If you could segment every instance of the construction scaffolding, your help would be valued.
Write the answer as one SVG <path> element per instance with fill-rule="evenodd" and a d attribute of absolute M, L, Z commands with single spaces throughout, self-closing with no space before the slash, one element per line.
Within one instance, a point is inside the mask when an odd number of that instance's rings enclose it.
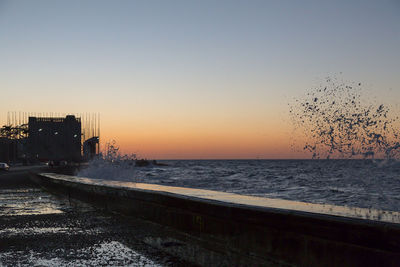
<path fill-rule="evenodd" d="M 44 127 L 48 131 L 53 131 L 59 140 L 61 136 L 68 136 L 68 134 L 63 135 L 60 131 L 67 131 L 65 127 L 60 130 L 54 130 L 60 128 L 63 123 L 66 123 L 68 118 L 73 118 L 79 125 L 79 132 L 72 135 L 79 135 L 79 144 L 80 158 L 84 160 L 89 160 L 100 153 L 100 113 L 69 113 L 43 112 L 8 112 L 7 117 L 6 124 L 0 128 L 0 161 L 11 162 L 22 161 L 28 158 L 35 157 L 32 154 L 32 137 L 30 140 L 29 136 L 36 136 L 35 146 L 36 152 L 40 146 L 49 147 L 49 143 L 54 142 L 54 138 L 48 138 L 53 136 L 49 135 L 47 139 L 38 139 L 38 131 Z M 39 125 L 40 123 L 43 127 L 38 129 L 32 130 L 33 125 Z M 58 148 L 58 154 L 64 154 Z M 66 145 L 64 151 L 68 150 Z M 74 160 L 77 160 L 74 155 Z M 43 135 L 46 131 L 42 132 Z"/>

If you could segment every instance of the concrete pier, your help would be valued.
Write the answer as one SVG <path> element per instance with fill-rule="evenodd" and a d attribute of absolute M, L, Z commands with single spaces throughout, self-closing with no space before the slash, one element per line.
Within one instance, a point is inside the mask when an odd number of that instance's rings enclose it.
<path fill-rule="evenodd" d="M 67 196 L 70 200 L 77 199 L 92 203 L 97 206 L 109 211 L 127 215 L 131 218 L 140 218 L 165 227 L 163 233 L 159 232 L 160 236 L 150 234 L 144 237 L 144 242 L 196 264 L 204 266 L 384 266 L 400 266 L 400 214 L 396 212 L 380 211 L 368 209 L 352 208 L 252 197 L 213 191 L 133 183 L 100 180 L 53 174 L 41 174 L 35 177 L 35 181 L 49 189 Z"/>

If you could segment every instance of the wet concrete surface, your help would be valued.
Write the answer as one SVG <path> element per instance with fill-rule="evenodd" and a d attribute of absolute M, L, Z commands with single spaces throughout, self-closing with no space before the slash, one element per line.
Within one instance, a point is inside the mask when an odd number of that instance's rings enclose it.
<path fill-rule="evenodd" d="M 400 212 L 361 208 L 356 207 L 340 206 L 325 204 L 318 204 L 296 201 L 272 198 L 250 196 L 224 192 L 201 189 L 178 187 L 153 184 L 119 181 L 113 181 L 100 179 L 96 179 L 51 173 L 41 173 L 41 175 L 56 180 L 75 183 L 82 185 L 106 186 L 108 188 L 119 188 L 128 191 L 130 190 L 152 192 L 156 194 L 169 194 L 179 198 L 186 198 L 212 202 L 222 203 L 226 205 L 238 205 L 250 208 L 286 210 L 295 213 L 307 213 L 308 215 L 315 214 L 315 216 L 324 215 L 342 217 L 349 219 L 353 218 L 371 221 L 394 223 L 400 226 Z"/>
<path fill-rule="evenodd" d="M 0 172 L 0 266 L 139 266 L 188 266 L 188 263 L 150 246 L 142 241 L 148 238 L 157 236 L 157 231 L 163 232 L 156 227 L 148 227 L 151 223 L 104 212 L 81 202 L 71 202 L 65 198 L 57 197 L 43 190 L 29 180 L 29 172 L 40 170 L 36 168 L 19 167 L 7 172 Z"/>

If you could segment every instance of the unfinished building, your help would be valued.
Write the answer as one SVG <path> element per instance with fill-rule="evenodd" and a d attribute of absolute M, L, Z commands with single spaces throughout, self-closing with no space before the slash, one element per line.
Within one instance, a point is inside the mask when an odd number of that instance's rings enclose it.
<path fill-rule="evenodd" d="M 29 133 L 27 145 L 28 145 L 28 151 L 31 157 L 36 158 L 42 161 L 50 160 L 57 161 L 65 160 L 66 161 L 81 161 L 81 120 L 73 115 L 69 115 L 64 118 L 42 117 L 44 118 L 29 117 L 28 127 L 29 129 Z"/>
<path fill-rule="evenodd" d="M 21 162 L 29 164 L 40 161 L 53 161 L 57 162 L 61 161 L 76 162 L 89 160 L 99 154 L 100 150 L 99 135 L 100 137 L 100 118 L 99 114 L 83 114 L 69 115 L 53 113 L 8 112 L 6 124 L 0 128 L 0 162 L 14 163 Z"/>

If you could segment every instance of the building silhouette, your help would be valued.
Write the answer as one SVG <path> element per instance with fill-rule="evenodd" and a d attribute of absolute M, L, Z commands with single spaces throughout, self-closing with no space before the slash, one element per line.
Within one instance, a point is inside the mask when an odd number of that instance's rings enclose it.
<path fill-rule="evenodd" d="M 82 158 L 81 153 L 81 120 L 73 115 L 68 115 L 64 118 L 46 117 L 29 117 L 28 127 L 29 131 L 27 145 L 29 157 L 42 161 L 63 161 L 61 160 L 70 161 L 81 161 Z"/>
<path fill-rule="evenodd" d="M 33 163 L 49 161 L 59 162 L 64 160 L 70 162 L 88 161 L 100 154 L 100 114 L 90 113 L 69 115 L 63 114 L 51 113 L 13 112 L 7 112 L 7 123 L 0 127 L 0 162 L 29 164 Z"/>

